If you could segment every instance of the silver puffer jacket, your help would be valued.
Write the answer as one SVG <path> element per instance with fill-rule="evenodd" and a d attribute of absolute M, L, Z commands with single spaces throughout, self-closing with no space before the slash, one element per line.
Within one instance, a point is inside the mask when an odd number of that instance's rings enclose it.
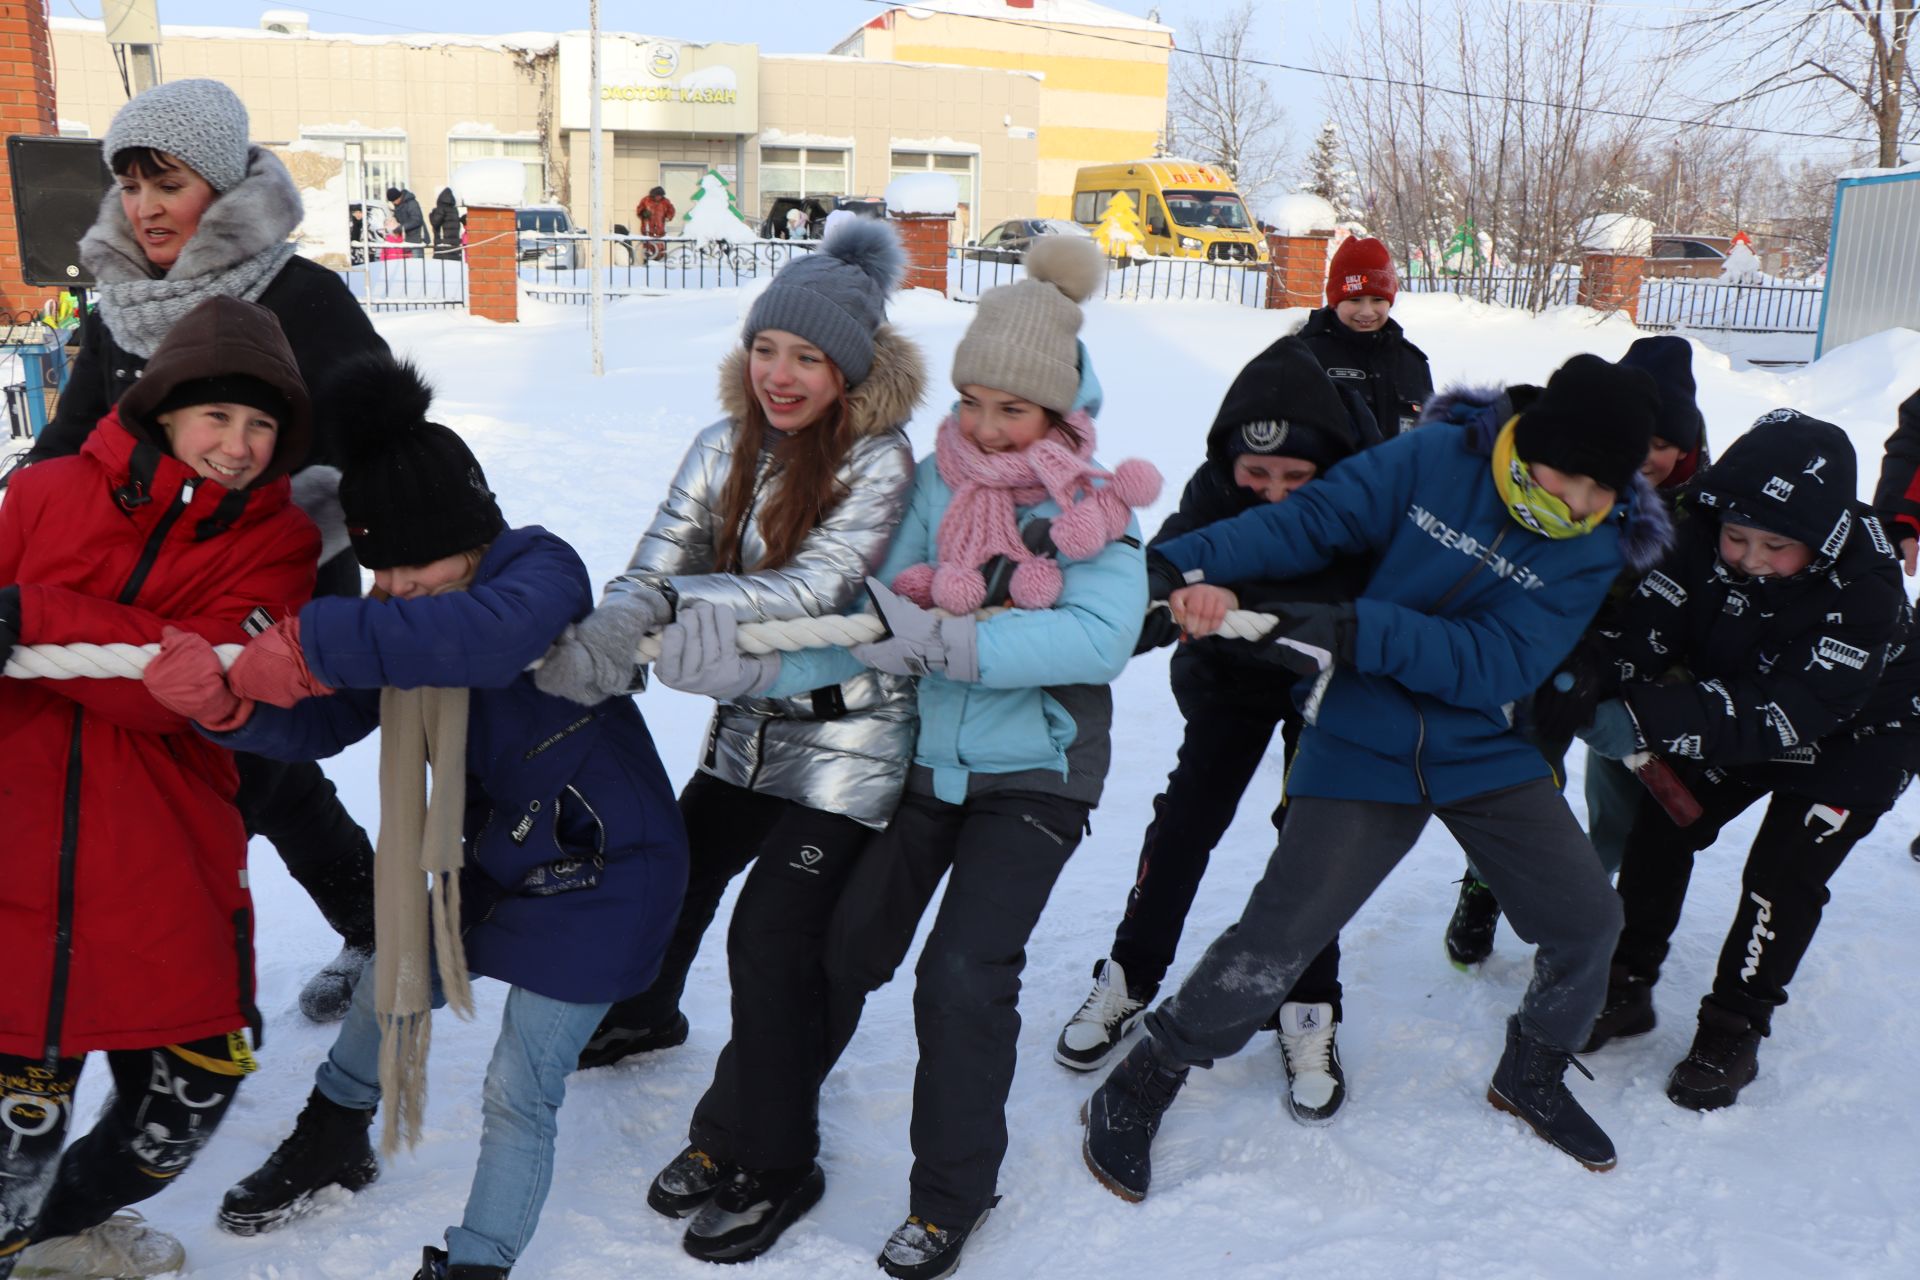
<path fill-rule="evenodd" d="M 876 333 L 874 367 L 866 380 L 849 394 L 858 438 L 838 476 L 848 494 L 806 537 L 790 561 L 777 569 L 735 574 L 713 573 L 714 543 L 721 529 L 720 500 L 733 460 L 737 423 L 746 409 L 745 352 L 734 352 L 720 369 L 720 396 L 728 416 L 699 432 L 625 573 L 608 586 L 609 593 L 634 582 L 729 608 L 741 622 L 839 614 L 861 593 L 866 576 L 878 568 L 907 503 L 915 465 L 903 428 L 924 390 L 924 365 L 917 346 L 887 325 Z M 869 671 L 809 694 L 783 698 L 743 698 L 717 706 L 700 768 L 732 784 L 882 828 L 891 819 L 913 752 L 917 727 L 913 679 Z M 771 475 L 772 453 L 762 448 L 750 513 L 741 540 L 741 561 L 754 564 L 766 551 L 757 516 Z"/>

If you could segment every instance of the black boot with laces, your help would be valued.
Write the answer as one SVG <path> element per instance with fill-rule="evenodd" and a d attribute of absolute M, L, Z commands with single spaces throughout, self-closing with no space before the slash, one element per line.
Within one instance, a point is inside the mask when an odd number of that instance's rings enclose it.
<path fill-rule="evenodd" d="M 1096 1179 L 1121 1198 L 1134 1202 L 1144 1200 L 1151 1182 L 1151 1147 L 1162 1117 L 1187 1079 L 1189 1068 L 1163 1060 L 1151 1036 L 1146 1036 L 1131 1049 L 1081 1109 L 1085 1130 L 1083 1158 Z"/>
<path fill-rule="evenodd" d="M 379 1166 L 368 1135 L 375 1112 L 340 1106 L 315 1088 L 297 1120 L 293 1131 L 260 1168 L 226 1193 L 218 1217 L 219 1227 L 232 1234 L 250 1236 L 274 1230 L 313 1210 L 317 1193 L 331 1186 L 353 1193 L 370 1184 L 379 1176 Z"/>
<path fill-rule="evenodd" d="M 1445 936 L 1445 946 L 1451 963 L 1464 971 L 1485 961 L 1491 953 L 1500 915 L 1500 906 L 1491 888 L 1470 873 L 1462 877 L 1459 897 Z"/>
<path fill-rule="evenodd" d="M 1667 1087 L 1667 1096 L 1677 1105 L 1700 1112 L 1734 1105 L 1741 1090 L 1758 1076 L 1757 1049 L 1763 1033 L 1746 1018 L 1708 1000 L 1702 1002 L 1697 1033 L 1687 1056 L 1673 1068 Z"/>
<path fill-rule="evenodd" d="M 1488 1089 L 1487 1098 L 1494 1107 L 1521 1118 L 1542 1138 L 1594 1172 L 1610 1170 L 1617 1162 L 1615 1148 L 1607 1135 L 1572 1095 L 1562 1079 L 1569 1063 L 1591 1080 L 1592 1076 L 1571 1052 L 1525 1033 L 1517 1016 L 1508 1017 L 1505 1050 Z"/>
<path fill-rule="evenodd" d="M 658 1173 L 649 1188 L 646 1198 L 648 1205 L 663 1216 L 677 1219 L 686 1217 L 700 1210 L 739 1171 L 734 1164 L 719 1161 L 690 1143 L 664 1168 Z"/>
<path fill-rule="evenodd" d="M 824 1192 L 824 1173 L 817 1163 L 797 1168 L 778 1170 L 738 1170 L 697 1213 L 683 1238 L 683 1249 L 694 1258 L 717 1263 L 743 1262 L 762 1255 L 776 1243 L 783 1231 L 816 1204 Z"/>
<path fill-rule="evenodd" d="M 992 1205 L 971 1221 L 943 1228 L 916 1215 L 910 1215 L 890 1236 L 877 1260 L 882 1271 L 895 1280 L 938 1280 L 952 1274 L 960 1264 L 962 1251 L 971 1234 L 977 1230 L 991 1211 Z"/>

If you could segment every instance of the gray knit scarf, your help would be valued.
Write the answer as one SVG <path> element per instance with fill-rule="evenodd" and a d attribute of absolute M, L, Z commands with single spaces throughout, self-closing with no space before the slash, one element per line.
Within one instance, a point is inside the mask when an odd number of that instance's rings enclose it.
<path fill-rule="evenodd" d="M 379 1074 L 383 1105 L 382 1153 L 391 1155 L 403 1140 L 410 1149 L 419 1141 L 426 1097 L 426 1063 L 430 1045 L 432 977 L 437 968 L 448 1007 L 461 1017 L 472 1018 L 473 1005 L 460 928 L 460 887 L 469 695 L 465 688 L 388 689 L 380 693 L 380 824 L 375 856 L 375 1007 L 381 1035 Z M 433 761 L 431 796 L 427 784 L 427 761 Z"/>
<path fill-rule="evenodd" d="M 288 239 L 305 215 L 301 197 L 283 163 L 273 153 L 252 145 L 245 179 L 211 203 L 172 267 L 162 273 L 149 262 L 124 211 L 117 187 L 106 192 L 96 221 L 79 243 L 80 260 L 95 278 L 103 320 L 119 347 L 143 359 L 150 357 L 175 323 L 198 303 L 216 295 L 256 301 L 296 251 Z"/>

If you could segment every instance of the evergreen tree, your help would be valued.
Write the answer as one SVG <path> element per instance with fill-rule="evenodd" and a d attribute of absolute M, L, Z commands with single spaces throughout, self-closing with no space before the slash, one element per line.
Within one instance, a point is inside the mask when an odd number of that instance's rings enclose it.
<path fill-rule="evenodd" d="M 1334 208 L 1340 225 L 1361 234 L 1367 234 L 1366 221 L 1357 175 L 1346 157 L 1335 123 L 1329 118 L 1322 126 L 1307 159 L 1307 171 L 1296 189 L 1325 198 Z"/>

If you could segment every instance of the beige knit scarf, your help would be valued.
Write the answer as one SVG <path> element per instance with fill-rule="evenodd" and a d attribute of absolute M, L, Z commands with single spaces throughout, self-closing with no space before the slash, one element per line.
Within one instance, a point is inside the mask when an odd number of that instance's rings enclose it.
<path fill-rule="evenodd" d="M 460 930 L 460 890 L 469 691 L 463 688 L 388 689 L 381 690 L 380 826 L 375 859 L 375 972 L 376 1014 L 381 1035 L 379 1076 L 384 1106 L 381 1151 L 390 1157 L 403 1140 L 410 1149 L 419 1141 L 426 1095 L 426 1065 L 430 1043 L 432 978 L 437 966 L 447 1004 L 458 1015 L 470 1019 L 474 1010 Z M 433 787 L 428 797 L 427 762 L 433 763 Z"/>

